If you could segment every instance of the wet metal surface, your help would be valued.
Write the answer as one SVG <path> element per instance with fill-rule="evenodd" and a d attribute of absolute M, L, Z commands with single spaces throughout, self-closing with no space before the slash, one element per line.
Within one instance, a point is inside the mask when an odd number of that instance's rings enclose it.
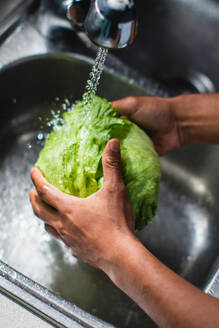
<path fill-rule="evenodd" d="M 34 163 L 50 128 L 48 123 L 74 102 L 81 97 L 90 69 L 92 60 L 83 56 L 95 54 L 92 49 L 86 49 L 71 30 L 69 24 L 61 19 L 43 11 L 38 15 L 29 16 L 29 20 L 18 27 L 1 46 L 0 51 L 0 132 L 0 191 L 1 195 L 0 202 L 0 258 L 14 268 L 85 310 L 119 327 L 155 327 L 150 319 L 132 302 L 111 283 L 103 273 L 72 257 L 65 247 L 45 233 L 42 223 L 34 217 L 28 198 L 28 191 L 31 186 L 29 170 Z M 219 227 L 217 197 L 219 190 L 218 176 L 219 156 L 219 146 L 189 146 L 176 151 L 162 159 L 163 174 L 160 192 L 158 213 L 152 224 L 139 234 L 145 245 L 167 265 L 196 285 L 213 294 L 217 288 L 217 280 L 219 245 Z M 143 95 L 147 94 L 168 95 L 158 85 L 134 72 L 110 54 L 107 63 L 108 68 L 101 83 L 99 94 L 106 97 L 110 100 L 130 95 Z M 9 275 L 16 283 L 18 275 L 15 271 L 11 270 Z M 46 54 L 39 57 L 28 56 Z M 42 293 L 48 293 L 42 287 Z M 90 327 L 96 327 L 91 322 Z"/>
<path fill-rule="evenodd" d="M 189 72 L 194 71 L 206 74 L 214 83 L 218 92 L 219 88 L 219 58 L 218 54 L 219 50 L 218 34 L 219 26 L 219 2 L 216 0 L 164 0 L 148 1 L 136 0 L 136 4 L 139 21 L 139 31 L 135 42 L 130 49 L 125 49 L 118 53 L 116 55 L 131 66 L 149 76 L 166 82 L 174 78 L 184 77 Z M 131 60 L 136 57 L 136 61 Z"/>
<path fill-rule="evenodd" d="M 61 56 L 40 56 L 18 63 L 1 72 L 0 77 L 1 96 L 0 100 L 1 116 L 0 152 L 1 156 L 0 171 L 1 184 L 0 189 L 1 194 L 0 205 L 1 209 L 0 218 L 2 226 L 0 237 L 1 258 L 14 268 L 85 310 L 119 327 L 155 327 L 144 313 L 109 281 L 103 273 L 76 259 L 58 242 L 45 233 L 42 224 L 34 217 L 28 198 L 28 190 L 31 186 L 29 170 L 34 163 L 50 128 L 48 123 L 58 115 L 60 111 L 70 107 L 73 101 L 80 99 L 91 65 L 80 59 Z M 216 200 L 217 184 L 214 185 L 215 179 L 211 179 L 212 174 L 217 174 L 218 160 L 218 147 L 189 147 L 176 152 L 162 160 L 163 174 L 161 184 L 158 214 L 151 225 L 138 234 L 148 248 L 165 263 L 194 284 L 200 287 L 204 286 L 210 269 L 217 257 L 219 246 L 218 236 L 219 232 L 219 224 Z M 145 95 L 146 91 L 127 81 L 109 73 L 105 72 L 100 88 L 100 94 L 110 99 L 132 95 Z"/>

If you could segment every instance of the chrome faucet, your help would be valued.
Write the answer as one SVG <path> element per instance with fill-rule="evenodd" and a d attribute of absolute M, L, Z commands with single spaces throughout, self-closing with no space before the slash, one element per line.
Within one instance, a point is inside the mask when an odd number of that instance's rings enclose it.
<path fill-rule="evenodd" d="M 134 0 L 71 0 L 68 6 L 68 16 L 71 20 L 76 28 L 83 29 L 91 41 L 101 47 L 112 49 L 113 48 L 124 48 L 131 44 L 135 39 L 137 27 L 137 18 Z"/>

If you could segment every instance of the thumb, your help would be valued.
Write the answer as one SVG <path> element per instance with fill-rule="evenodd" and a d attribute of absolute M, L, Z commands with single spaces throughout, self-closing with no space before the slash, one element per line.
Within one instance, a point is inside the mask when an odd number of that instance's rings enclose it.
<path fill-rule="evenodd" d="M 120 146 L 120 142 L 116 139 L 111 139 L 107 144 L 103 153 L 102 159 L 104 178 L 104 184 L 109 184 L 113 186 L 114 185 L 122 181 L 120 169 L 121 159 Z"/>

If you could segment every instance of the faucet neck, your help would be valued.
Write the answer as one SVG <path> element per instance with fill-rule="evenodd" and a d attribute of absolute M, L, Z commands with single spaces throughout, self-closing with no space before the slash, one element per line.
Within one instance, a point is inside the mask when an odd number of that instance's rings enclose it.
<path fill-rule="evenodd" d="M 137 27 L 137 23 L 136 10 L 134 0 L 71 0 L 68 11 L 69 13 L 69 17 L 77 28 L 83 28 L 91 41 L 99 46 L 112 49 L 113 48 L 123 48 L 131 44 L 135 38 Z"/>

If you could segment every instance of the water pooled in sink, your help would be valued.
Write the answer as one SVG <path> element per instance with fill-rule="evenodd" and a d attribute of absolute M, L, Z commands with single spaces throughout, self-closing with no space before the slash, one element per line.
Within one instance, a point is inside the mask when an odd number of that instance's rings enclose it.
<path fill-rule="evenodd" d="M 31 165 L 32 153 L 37 149 L 33 141 L 28 143 L 33 145 L 29 151 L 25 151 L 26 145 L 25 141 L 19 141 L 12 146 L 8 155 L 11 155 L 2 161 L 0 173 L 1 183 L 3 187 L 0 202 L 1 211 L 0 214 L 1 230 L 0 239 L 1 259 L 10 264 L 16 263 L 16 268 L 22 272 L 25 267 L 26 274 L 30 274 L 33 279 L 39 280 L 40 271 L 44 272 L 46 279 L 51 280 L 48 268 L 49 263 L 51 264 L 50 252 L 48 252 L 46 257 L 41 253 L 40 249 L 44 248 L 45 252 L 49 251 L 48 240 L 48 236 L 43 231 L 43 225 L 36 219 L 33 216 L 31 207 L 28 202 L 28 190 L 32 187 L 29 176 L 29 169 Z"/>
<path fill-rule="evenodd" d="M 92 98 L 92 96 L 96 95 L 97 90 L 100 80 L 101 75 L 103 70 L 104 64 L 108 53 L 108 49 L 103 48 L 99 48 L 95 62 L 90 73 L 89 80 L 88 80 L 85 88 L 85 92 L 83 96 L 83 101 L 85 104 L 89 104 Z"/>
<path fill-rule="evenodd" d="M 37 138 L 42 139 L 44 135 L 40 132 L 37 133 L 29 134 L 30 138 L 28 142 L 32 147 L 26 152 L 26 138 L 20 137 L 12 143 L 7 157 L 3 158 L 0 169 L 1 188 L 0 207 L 1 208 L 0 215 L 1 230 L 0 231 L 0 259 L 7 263 L 37 282 L 42 282 L 42 276 L 45 285 L 49 286 L 53 281 L 53 276 L 59 269 L 56 264 L 55 254 L 57 248 L 61 252 L 66 253 L 65 258 L 70 258 L 69 251 L 60 243 L 52 238 L 44 229 L 44 225 L 39 219 L 35 217 L 28 199 L 28 191 L 33 187 L 30 177 L 30 169 L 34 163 L 42 145 L 36 142 Z M 70 264 L 78 261 L 72 256 Z M 51 247 L 56 250 L 51 251 Z"/>

